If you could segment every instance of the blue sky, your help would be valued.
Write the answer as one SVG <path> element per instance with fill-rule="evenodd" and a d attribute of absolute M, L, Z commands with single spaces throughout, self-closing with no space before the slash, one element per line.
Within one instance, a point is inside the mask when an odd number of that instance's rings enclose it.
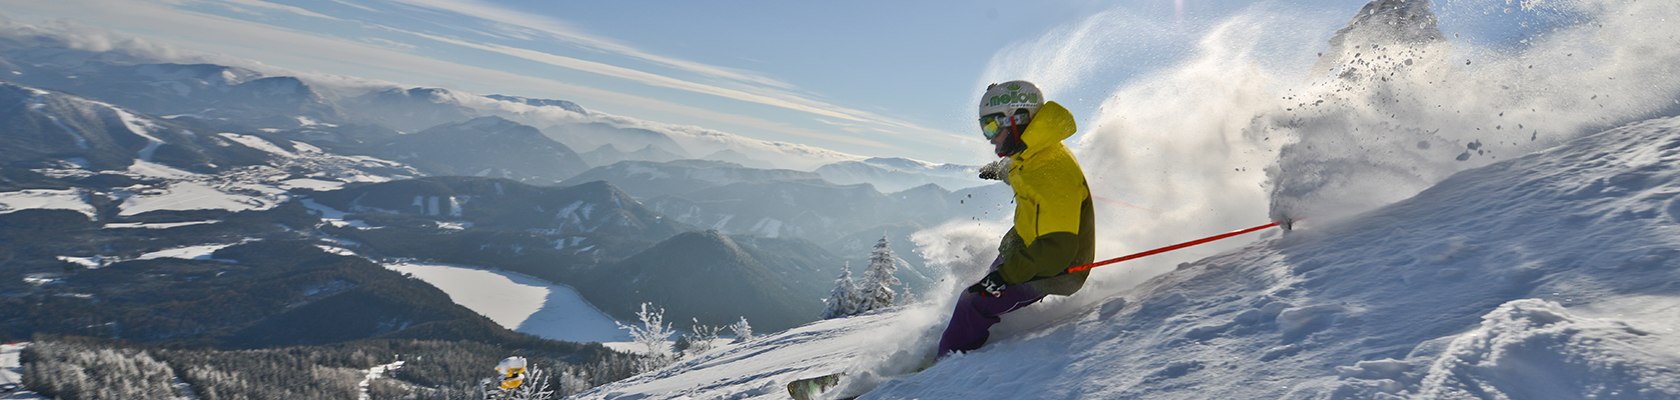
<path fill-rule="evenodd" d="M 1012 59 L 1007 52 L 1105 12 L 1119 12 L 1149 28 L 1133 46 L 1124 31 L 1114 37 L 1121 52 L 1084 75 L 1097 82 L 1049 95 L 1078 112 L 1090 112 L 1107 92 L 1142 69 L 1172 63 L 1207 25 L 1254 3 L 1239 1 L 1172 0 L 1085 1 L 843 2 L 742 1 L 734 2 L 597 2 L 461 0 L 196 0 L 54 1 L 2 0 L 6 16 L 27 22 L 59 20 L 140 37 L 184 49 L 244 58 L 283 68 L 469 91 L 572 100 L 594 110 L 659 122 L 706 127 L 761 139 L 808 144 L 866 156 L 905 157 L 944 162 L 983 163 L 988 149 L 973 133 L 973 102 L 991 73 L 1010 70 L 1006 64 L 1038 62 Z M 1313 19 L 1330 30 L 1347 20 L 1363 1 L 1284 2 L 1282 6 L 1322 17 Z M 1473 16 L 1478 7 L 1456 6 Z"/>

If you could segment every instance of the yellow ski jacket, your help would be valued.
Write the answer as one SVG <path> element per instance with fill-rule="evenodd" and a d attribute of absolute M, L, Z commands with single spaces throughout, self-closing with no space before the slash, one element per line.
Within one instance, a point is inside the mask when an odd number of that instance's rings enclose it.
<path fill-rule="evenodd" d="M 1068 267 L 1091 263 L 1095 257 L 1095 219 L 1092 199 L 1084 174 L 1073 154 L 1062 142 L 1076 133 L 1077 127 L 1072 115 L 1066 108 L 1053 101 L 1045 103 L 1023 133 L 1021 139 L 1027 146 L 1025 150 L 1013 156 L 1007 178 L 1014 192 L 1016 208 L 1013 228 L 999 248 L 1004 261 L 998 270 L 1006 285 L 1028 283 L 1041 294 L 1070 295 L 1081 288 L 1089 273 L 1064 274 Z"/>

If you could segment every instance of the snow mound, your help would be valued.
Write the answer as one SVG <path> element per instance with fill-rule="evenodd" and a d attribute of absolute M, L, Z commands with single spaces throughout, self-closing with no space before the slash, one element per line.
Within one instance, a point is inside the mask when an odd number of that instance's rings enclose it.
<path fill-rule="evenodd" d="M 1535 398 L 1558 397 L 1585 398 L 1654 398 L 1680 395 L 1679 359 L 1644 350 L 1652 347 L 1651 333 L 1618 321 L 1577 316 L 1557 303 L 1535 299 L 1521 299 L 1506 303 L 1484 316 L 1480 327 L 1455 338 L 1441 356 L 1434 360 L 1423 377 L 1417 394 L 1432 398 Z M 1406 376 L 1391 374 L 1379 387 L 1395 387 L 1388 382 L 1403 382 Z M 1363 366 L 1346 371 L 1357 375 L 1369 371 Z"/>

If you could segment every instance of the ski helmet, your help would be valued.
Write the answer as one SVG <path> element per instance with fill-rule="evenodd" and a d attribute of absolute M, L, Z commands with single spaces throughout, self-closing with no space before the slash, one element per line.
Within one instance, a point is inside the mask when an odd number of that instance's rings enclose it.
<path fill-rule="evenodd" d="M 1022 80 L 1016 80 L 1000 83 L 990 84 L 982 98 L 978 110 L 978 116 L 984 117 L 995 114 L 1002 114 L 1008 116 L 1014 115 L 1021 110 L 1025 110 L 1029 117 L 1035 116 L 1044 103 L 1044 97 L 1041 91 L 1033 83 Z"/>
<path fill-rule="evenodd" d="M 1015 154 L 1025 149 L 1025 144 L 1019 136 L 1044 103 L 1044 96 L 1034 84 L 1026 81 L 1017 80 L 989 85 L 978 107 L 978 120 L 985 138 L 996 143 L 995 153 L 1000 157 Z M 1001 141 L 995 138 L 1000 135 L 1006 135 Z"/>

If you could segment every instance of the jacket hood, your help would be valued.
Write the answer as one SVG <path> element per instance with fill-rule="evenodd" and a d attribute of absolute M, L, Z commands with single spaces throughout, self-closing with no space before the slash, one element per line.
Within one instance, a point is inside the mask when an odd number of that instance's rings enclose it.
<path fill-rule="evenodd" d="M 1053 147 L 1074 134 L 1077 130 L 1077 125 L 1070 111 L 1054 101 L 1049 101 L 1042 106 L 1021 136 L 1022 141 L 1027 145 L 1027 149 L 1017 156 L 1023 158 L 1029 158 L 1034 154 Z"/>

